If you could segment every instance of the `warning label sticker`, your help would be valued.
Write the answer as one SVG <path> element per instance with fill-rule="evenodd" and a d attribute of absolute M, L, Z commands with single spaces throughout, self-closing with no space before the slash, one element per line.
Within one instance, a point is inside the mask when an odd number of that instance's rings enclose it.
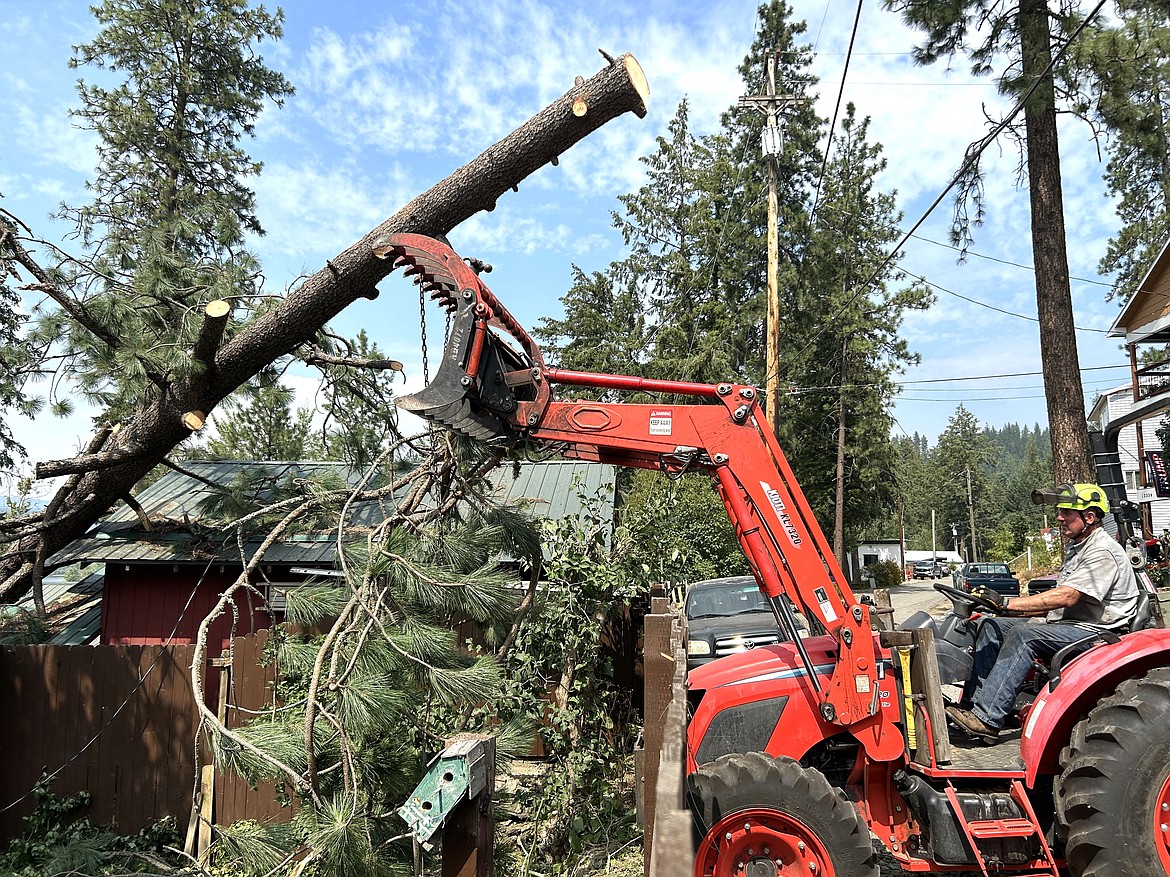
<path fill-rule="evenodd" d="M 668 410 L 658 411 L 651 410 L 649 420 L 649 434 L 668 436 L 672 434 L 672 411 Z"/>

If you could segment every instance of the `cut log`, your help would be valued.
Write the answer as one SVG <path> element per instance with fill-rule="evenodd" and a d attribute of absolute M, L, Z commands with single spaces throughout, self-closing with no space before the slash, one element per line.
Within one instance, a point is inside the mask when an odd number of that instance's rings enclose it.
<path fill-rule="evenodd" d="M 188 416 L 198 412 L 204 420 L 217 404 L 269 364 L 296 351 L 350 303 L 377 295 L 376 286 L 393 268 L 373 253 L 373 241 L 391 234 L 409 232 L 433 236 L 445 235 L 475 213 L 492 209 L 498 200 L 534 172 L 606 123 L 628 112 L 645 117 L 648 88 L 644 73 L 632 55 L 622 55 L 580 83 L 507 136 L 411 202 L 296 287 L 279 304 L 248 323 L 218 349 L 202 340 L 211 336 L 207 315 L 197 348 L 209 358 L 207 371 L 170 382 L 162 392 L 143 399 L 125 426 L 103 451 L 110 455 L 99 461 L 96 454 L 84 463 L 102 465 L 117 457 L 118 465 L 86 469 L 60 504 L 60 517 L 40 533 L 9 545 L 0 560 L 0 602 L 13 602 L 29 591 L 32 561 L 40 551 L 50 555 L 81 535 L 193 430 Z M 578 98 L 586 101 L 589 111 L 581 117 L 572 111 Z"/>

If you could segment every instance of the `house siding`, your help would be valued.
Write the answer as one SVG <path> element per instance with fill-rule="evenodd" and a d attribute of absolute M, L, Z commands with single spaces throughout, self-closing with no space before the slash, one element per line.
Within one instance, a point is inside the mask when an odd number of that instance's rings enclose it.
<path fill-rule="evenodd" d="M 111 645 L 142 645 L 195 643 L 202 620 L 210 613 L 224 591 L 234 583 L 239 573 L 227 567 L 190 566 L 117 564 L 107 564 L 102 610 L 101 643 Z M 208 657 L 216 657 L 226 649 L 233 635 L 241 636 L 272 627 L 272 616 L 261 608 L 255 595 L 237 593 L 238 620 L 233 619 L 233 612 L 226 612 L 211 625 L 208 637 Z"/>
<path fill-rule="evenodd" d="M 1138 457 L 1137 428 L 1135 424 L 1121 428 L 1118 439 L 1118 452 L 1126 486 L 1140 484 L 1139 473 L 1144 462 Z M 1106 395 L 1107 404 L 1097 426 L 1103 429 L 1118 417 L 1128 413 L 1133 405 L 1132 390 L 1127 387 L 1109 391 Z M 1159 534 L 1166 528 L 1170 528 L 1170 499 L 1160 499 L 1150 503 L 1153 536 Z M 1168 417 L 1148 419 L 1142 423 L 1143 448 L 1147 451 L 1163 451 L 1155 432 L 1166 422 Z"/>

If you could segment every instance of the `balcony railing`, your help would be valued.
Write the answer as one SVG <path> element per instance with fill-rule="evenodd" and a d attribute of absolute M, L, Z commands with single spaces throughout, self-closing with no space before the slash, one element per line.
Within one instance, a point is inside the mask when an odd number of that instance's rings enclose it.
<path fill-rule="evenodd" d="M 1138 401 L 1143 401 L 1163 393 L 1170 391 L 1170 360 L 1164 360 L 1144 366 L 1136 371 L 1138 386 Z"/>

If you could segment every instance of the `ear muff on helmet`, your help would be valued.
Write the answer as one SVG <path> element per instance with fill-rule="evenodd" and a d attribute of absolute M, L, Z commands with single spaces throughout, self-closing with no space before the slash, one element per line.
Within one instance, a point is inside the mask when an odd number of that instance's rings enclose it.
<path fill-rule="evenodd" d="M 1108 513 L 1109 505 L 1104 490 L 1096 484 L 1084 483 L 1068 483 L 1052 487 L 1034 490 L 1031 495 L 1033 503 L 1053 505 L 1057 507 L 1079 511 L 1096 510 L 1102 516 Z"/>

